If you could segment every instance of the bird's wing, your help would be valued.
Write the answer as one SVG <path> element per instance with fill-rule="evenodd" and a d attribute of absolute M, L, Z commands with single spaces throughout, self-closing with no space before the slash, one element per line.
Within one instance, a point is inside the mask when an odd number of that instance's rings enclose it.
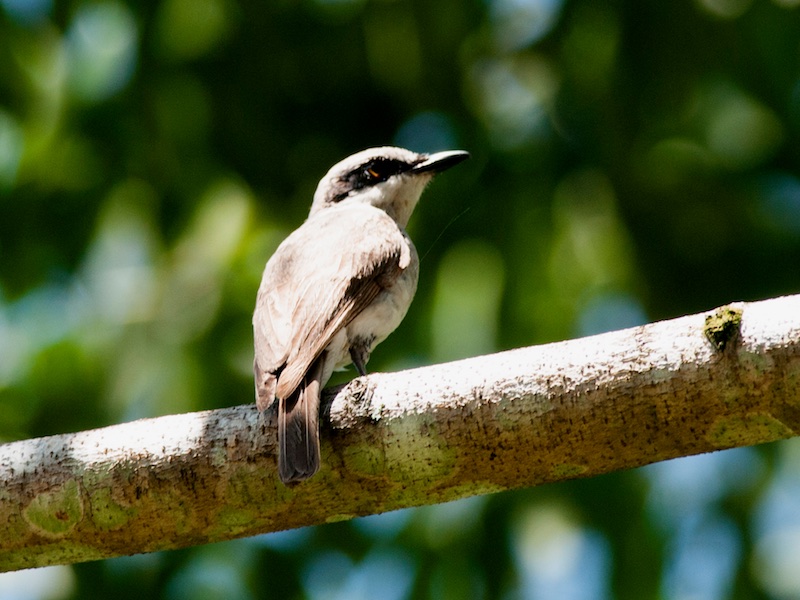
<path fill-rule="evenodd" d="M 295 390 L 312 363 L 332 340 L 334 336 L 375 299 L 379 292 L 390 284 L 399 272 L 410 264 L 410 248 L 397 224 L 381 210 L 360 205 L 328 209 L 309 219 L 286 239 L 267 263 L 259 292 L 254 322 L 256 354 L 256 371 L 274 374 L 278 379 L 270 382 L 276 396 L 284 399 Z"/>

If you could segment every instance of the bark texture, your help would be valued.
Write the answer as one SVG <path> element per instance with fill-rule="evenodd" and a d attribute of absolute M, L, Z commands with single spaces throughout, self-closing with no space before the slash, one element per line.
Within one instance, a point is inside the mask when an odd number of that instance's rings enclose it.
<path fill-rule="evenodd" d="M 328 393 L 322 428 L 322 470 L 308 482 L 292 487 L 281 485 L 276 472 L 276 428 L 274 411 L 259 416 L 253 405 L 144 420 L 95 430 L 0 445 L 0 570 L 11 570 L 176 548 L 331 521 L 640 466 L 665 459 L 788 438 L 800 432 L 800 295 L 755 303 L 730 305 L 710 312 L 577 340 L 521 349 L 392 374 L 373 374 Z"/>

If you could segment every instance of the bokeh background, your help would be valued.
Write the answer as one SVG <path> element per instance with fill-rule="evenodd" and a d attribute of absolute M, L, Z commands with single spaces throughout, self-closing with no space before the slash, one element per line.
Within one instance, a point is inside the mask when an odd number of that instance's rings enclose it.
<path fill-rule="evenodd" d="M 144 417 L 252 402 L 250 317 L 263 264 L 281 239 L 304 219 L 318 178 L 336 161 L 364 147 L 394 143 L 420 151 L 467 148 L 474 158 L 433 182 L 409 229 L 423 258 L 419 293 L 402 327 L 373 355 L 372 370 L 395 370 L 515 347 L 571 338 L 709 309 L 735 300 L 754 300 L 800 291 L 800 0 L 435 0 L 0 0 L 0 440 L 7 441 L 98 427 Z M 1 575 L 2 599 L 182 598 L 443 599 L 642 600 L 799 599 L 800 595 L 800 442 L 792 441 L 673 461 L 639 470 L 197 548 Z"/>

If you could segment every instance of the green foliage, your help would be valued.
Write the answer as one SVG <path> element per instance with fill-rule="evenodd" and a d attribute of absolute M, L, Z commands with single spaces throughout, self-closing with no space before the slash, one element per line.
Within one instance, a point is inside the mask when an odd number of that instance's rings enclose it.
<path fill-rule="evenodd" d="M 332 163 L 368 145 L 397 144 L 420 150 L 466 148 L 474 158 L 434 183 L 413 218 L 410 231 L 423 257 L 420 290 L 404 325 L 374 353 L 372 370 L 389 370 L 610 330 L 726 304 L 798 291 L 800 257 L 800 14 L 796 0 L 646 0 L 602 3 L 585 0 L 490 0 L 484 3 L 288 0 L 0 0 L 0 438 L 5 441 L 106 425 L 135 418 L 252 402 L 250 313 L 263 264 L 281 239 L 304 218 L 316 183 Z M 797 598 L 800 594 L 798 444 L 787 442 L 770 448 L 746 449 L 664 464 L 632 472 L 182 551 L 139 556 L 37 572 L 35 580 L 0 578 L 0 594 L 18 584 L 32 597 L 74 598 L 302 598 Z"/>

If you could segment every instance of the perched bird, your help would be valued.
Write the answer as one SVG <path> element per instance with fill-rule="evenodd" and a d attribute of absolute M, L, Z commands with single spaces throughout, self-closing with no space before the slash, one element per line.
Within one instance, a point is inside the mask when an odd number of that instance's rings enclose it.
<path fill-rule="evenodd" d="M 470 154 L 457 150 L 422 155 L 402 148 L 384 147 L 362 150 L 333 166 L 318 184 L 307 220 L 284 240 L 266 264 L 258 293 L 253 319 L 255 354 L 254 369 L 257 409 L 264 411 L 277 399 L 278 413 L 279 476 L 285 484 L 310 478 L 320 467 L 319 422 L 320 392 L 333 372 L 352 362 L 360 375 L 366 374 L 365 366 L 374 347 L 386 338 L 402 321 L 416 292 L 419 262 L 416 249 L 404 229 L 425 187 L 434 175 L 465 160 Z"/>

